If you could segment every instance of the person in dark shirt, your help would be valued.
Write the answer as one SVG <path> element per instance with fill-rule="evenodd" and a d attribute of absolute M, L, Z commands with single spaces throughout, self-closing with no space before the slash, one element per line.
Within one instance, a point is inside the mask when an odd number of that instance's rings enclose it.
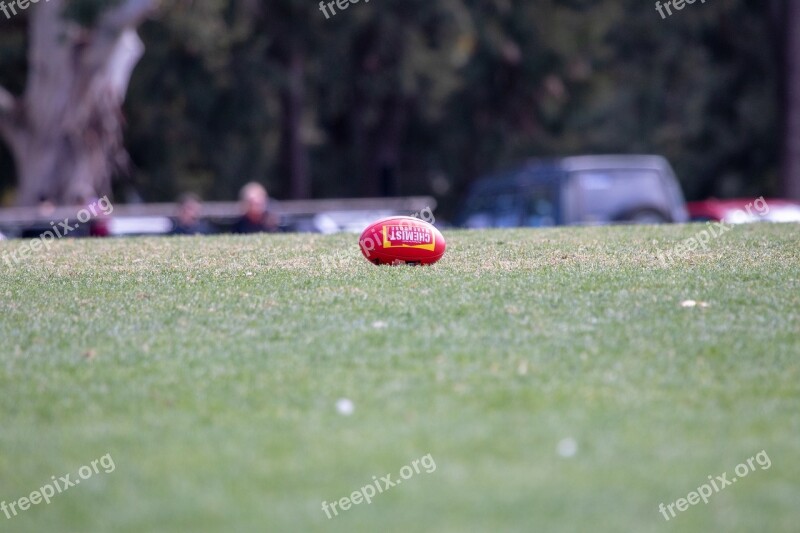
<path fill-rule="evenodd" d="M 278 222 L 276 217 L 267 210 L 269 200 L 268 193 L 262 185 L 252 182 L 245 185 L 240 192 L 240 198 L 244 214 L 236 222 L 233 227 L 233 232 L 239 234 L 247 234 L 269 232 L 275 232 L 278 228 Z"/>
<path fill-rule="evenodd" d="M 173 235 L 206 235 L 211 233 L 211 230 L 207 223 L 200 218 L 202 211 L 202 204 L 200 199 L 196 194 L 188 193 L 181 196 L 178 200 L 178 214 L 171 233 Z"/>

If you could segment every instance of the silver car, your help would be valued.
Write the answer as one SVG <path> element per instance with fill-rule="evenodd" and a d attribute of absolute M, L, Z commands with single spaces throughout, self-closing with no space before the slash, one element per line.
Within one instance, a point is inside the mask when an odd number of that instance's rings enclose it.
<path fill-rule="evenodd" d="M 473 185 L 457 219 L 457 225 L 468 228 L 507 227 L 539 227 L 561 225 L 599 225 L 617 223 L 651 224 L 677 222 L 687 222 L 689 218 L 683 193 L 671 167 L 664 157 L 649 155 L 601 155 L 597 156 L 578 156 L 549 160 L 532 160 L 517 168 L 478 181 Z"/>

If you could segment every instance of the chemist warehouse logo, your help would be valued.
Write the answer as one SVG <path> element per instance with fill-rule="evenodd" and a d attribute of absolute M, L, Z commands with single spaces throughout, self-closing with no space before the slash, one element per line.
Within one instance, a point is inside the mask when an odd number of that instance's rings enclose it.
<path fill-rule="evenodd" d="M 427 228 L 413 227 L 398 225 L 383 226 L 383 249 L 398 248 L 410 248 L 428 250 L 432 251 L 435 250 L 435 238 L 431 230 Z"/>

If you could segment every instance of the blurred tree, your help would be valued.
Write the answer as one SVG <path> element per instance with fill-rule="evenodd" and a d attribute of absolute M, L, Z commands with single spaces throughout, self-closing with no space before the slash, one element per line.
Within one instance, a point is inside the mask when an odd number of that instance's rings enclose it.
<path fill-rule="evenodd" d="M 779 190 L 780 120 L 800 113 L 785 113 L 778 95 L 783 64 L 774 51 L 787 49 L 770 26 L 770 6 L 761 0 L 737 0 L 693 5 L 662 20 L 651 3 L 638 0 L 393 0 L 354 4 L 328 18 L 309 0 L 187 0 L 163 4 L 158 18 L 142 25 L 141 33 L 148 50 L 137 67 L 123 108 L 128 122 L 125 137 L 133 171 L 115 182 L 116 192 L 136 191 L 148 201 L 172 199 L 181 191 L 192 190 L 210 198 L 234 198 L 242 183 L 261 180 L 277 197 L 435 194 L 449 206 L 474 178 L 529 157 L 600 152 L 654 152 L 666 155 L 675 165 L 689 197 L 767 194 Z M 25 85 L 25 26 L 13 19 L 0 35 L 0 77 L 10 92 L 20 92 Z M 70 11 L 84 28 L 94 28 L 103 19 L 98 9 Z M 14 186 L 6 155 L 0 150 L 0 188 Z M 70 5 L 98 6 L 99 0 L 73 0 Z"/>
<path fill-rule="evenodd" d="M 63 0 L 51 0 L 33 7 L 29 25 L 27 79 L 23 94 L 17 98 L 8 89 L 0 88 L 0 132 L 14 156 L 18 178 L 17 202 L 22 205 L 34 205 L 42 195 L 60 203 L 74 202 L 79 199 L 109 193 L 112 173 L 128 164 L 123 144 L 121 105 L 124 99 L 132 70 L 142 55 L 144 47 L 135 29 L 156 6 L 155 0 L 120 0 L 116 2 L 89 0 L 68 3 Z"/>
<path fill-rule="evenodd" d="M 300 0 L 276 0 L 268 6 L 261 3 L 253 3 L 252 14 L 255 20 L 254 32 L 270 36 L 271 44 L 265 51 L 265 62 L 275 64 L 272 81 L 278 90 L 280 106 L 280 141 L 276 169 L 279 176 L 288 185 L 285 189 L 291 198 L 308 198 L 312 196 L 308 128 L 309 110 L 307 106 L 309 51 L 320 47 L 317 36 L 323 28 L 316 4 Z"/>
<path fill-rule="evenodd" d="M 385 3 L 379 11 L 356 4 L 353 10 L 331 21 L 334 35 L 325 47 L 320 65 L 322 77 L 315 83 L 322 129 L 327 133 L 324 144 L 318 147 L 317 154 L 341 175 L 354 176 L 349 187 L 352 195 L 387 196 L 428 191 L 427 170 L 431 162 L 428 156 L 439 146 L 429 136 L 450 134 L 442 121 L 449 100 L 466 82 L 461 72 L 469 57 L 474 39 L 473 20 L 460 0 L 396 0 Z"/>
<path fill-rule="evenodd" d="M 584 100 L 570 115 L 564 130 L 583 137 L 578 144 L 593 152 L 652 152 L 665 155 L 673 162 L 689 198 L 703 198 L 708 196 L 759 195 L 775 189 L 777 173 L 778 105 L 776 99 L 779 68 L 774 53 L 777 44 L 770 27 L 768 6 L 756 1 L 734 1 L 716 4 L 694 5 L 662 21 L 649 2 L 626 0 L 620 7 L 609 30 L 599 44 L 606 52 L 592 60 L 594 73 Z"/>
<path fill-rule="evenodd" d="M 263 179 L 271 170 L 278 139 L 275 128 L 279 123 L 277 93 L 264 79 L 271 76 L 272 65 L 265 60 L 265 50 L 271 40 L 269 35 L 255 30 L 254 10 L 261 3 L 256 1 L 205 0 L 194 2 L 176 2 L 163 4 L 160 17 L 142 26 L 142 37 L 149 47 L 132 80 L 124 110 L 130 124 L 126 133 L 126 143 L 135 166 L 131 177 L 116 185 L 121 197 L 128 197 L 132 191 L 150 201 L 175 199 L 180 192 L 192 191 L 209 198 L 235 198 L 239 188 L 248 181 Z"/>
<path fill-rule="evenodd" d="M 784 139 L 782 168 L 783 178 L 783 195 L 800 201 L 800 2 L 793 0 L 786 0 L 778 11 L 778 21 L 782 24 L 784 49 L 783 60 L 785 67 L 783 95 L 785 108 L 784 117 Z"/>

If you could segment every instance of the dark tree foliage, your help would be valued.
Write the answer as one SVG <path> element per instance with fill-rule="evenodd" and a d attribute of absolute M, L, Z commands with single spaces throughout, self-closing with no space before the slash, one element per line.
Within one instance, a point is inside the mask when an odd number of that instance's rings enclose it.
<path fill-rule="evenodd" d="M 134 74 L 125 105 L 127 147 L 134 165 L 131 174 L 117 178 L 116 191 L 121 197 L 134 190 L 148 201 L 168 200 L 189 189 L 210 198 L 231 199 L 242 184 L 254 179 L 264 182 L 276 197 L 435 194 L 449 206 L 475 177 L 532 156 L 611 152 L 664 154 L 675 164 L 688 196 L 781 194 L 780 169 L 784 109 L 780 83 L 785 63 L 782 39 L 769 3 L 747 0 L 693 4 L 663 21 L 650 1 L 632 0 L 385 0 L 354 4 L 328 19 L 311 0 L 205 0 L 163 3 L 159 17 L 140 28 L 147 50 Z M 0 37 L 0 83 L 12 89 L 24 82 L 25 22 L 5 21 Z M 7 155 L 0 154 L 0 188 L 13 189 L 13 171 Z M 84 7 L 73 12 L 90 22 L 98 13 Z"/>

